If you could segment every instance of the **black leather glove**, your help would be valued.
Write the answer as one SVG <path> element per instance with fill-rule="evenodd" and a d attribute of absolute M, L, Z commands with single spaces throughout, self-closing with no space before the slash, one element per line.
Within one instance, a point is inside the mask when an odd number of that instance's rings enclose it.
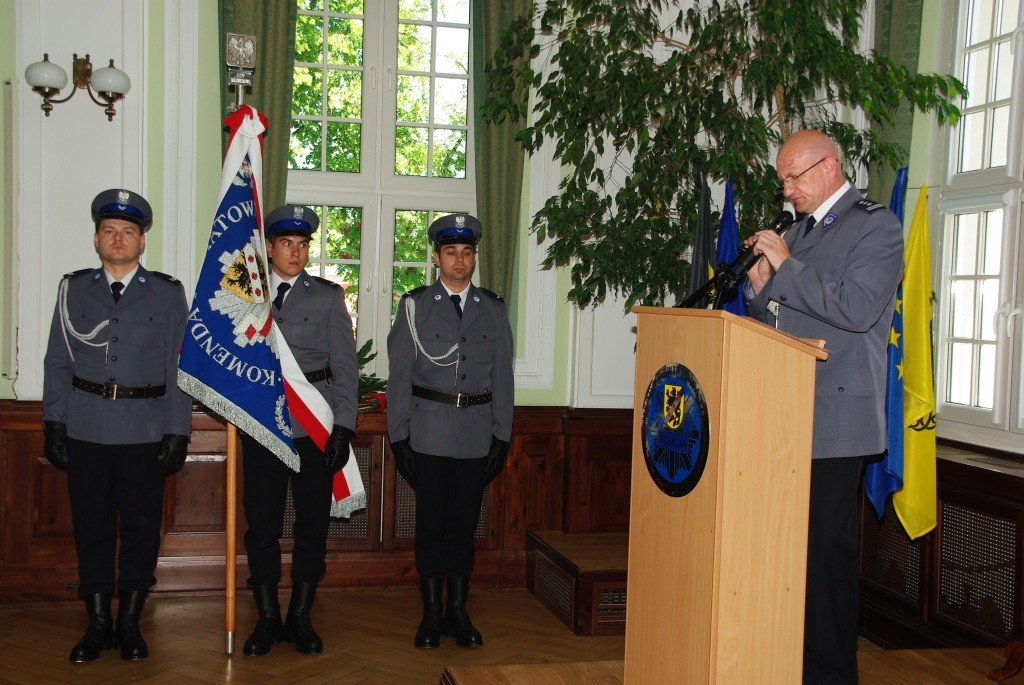
<path fill-rule="evenodd" d="M 170 475 L 177 473 L 182 469 L 186 459 L 187 447 L 189 440 L 188 436 L 172 434 L 165 434 L 162 439 L 161 450 L 157 460 L 163 465 L 165 474 Z"/>
<path fill-rule="evenodd" d="M 350 441 L 355 436 L 354 432 L 344 427 L 335 424 L 329 437 L 325 449 L 325 463 L 328 473 L 333 475 L 346 466 L 350 456 Z"/>
<path fill-rule="evenodd" d="M 411 487 L 415 488 L 415 453 L 411 446 L 409 439 L 406 439 L 391 443 L 391 450 L 395 457 L 397 471 L 404 477 Z"/>
<path fill-rule="evenodd" d="M 501 440 L 492 436 L 492 441 L 490 449 L 486 458 L 487 462 L 484 475 L 485 483 L 489 482 L 501 472 L 505 465 L 510 445 L 509 442 Z"/>
<path fill-rule="evenodd" d="M 68 470 L 69 460 L 67 446 L 67 431 L 65 423 L 54 421 L 44 421 L 44 455 L 51 464 L 63 470 Z"/>

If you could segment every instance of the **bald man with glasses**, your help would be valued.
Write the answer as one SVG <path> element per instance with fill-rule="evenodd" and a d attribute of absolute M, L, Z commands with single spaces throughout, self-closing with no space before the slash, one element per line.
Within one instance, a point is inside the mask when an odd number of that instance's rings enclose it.
<path fill-rule="evenodd" d="M 886 348 L 904 259 L 902 226 L 896 216 L 883 206 L 865 199 L 844 177 L 837 145 L 819 130 L 803 130 L 790 137 L 778 152 L 776 165 L 783 195 L 803 217 L 783 236 L 766 229 L 746 240 L 760 258 L 749 271 L 745 292 L 749 315 L 797 337 L 825 340 L 830 357 L 816 369 L 809 524 L 804 653 L 804 683 L 857 683 L 856 649 L 859 602 L 858 538 L 858 491 L 864 460 L 885 451 Z"/>

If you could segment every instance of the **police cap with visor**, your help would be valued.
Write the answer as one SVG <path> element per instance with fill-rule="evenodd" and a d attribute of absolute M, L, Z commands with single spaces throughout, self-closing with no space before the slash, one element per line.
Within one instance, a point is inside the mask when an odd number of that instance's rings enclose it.
<path fill-rule="evenodd" d="M 124 189 L 109 189 L 98 194 L 94 199 L 91 206 L 91 212 L 94 223 L 98 229 L 99 224 L 103 219 L 114 218 L 128 221 L 138 225 L 144 234 L 151 226 L 153 217 L 152 208 L 145 198 L 137 193 Z"/>
<path fill-rule="evenodd" d="M 318 215 L 311 209 L 303 205 L 287 204 L 268 213 L 264 221 L 264 233 L 268 240 L 283 236 L 300 236 L 308 238 L 318 229 L 320 221 Z"/>
<path fill-rule="evenodd" d="M 428 228 L 428 237 L 436 248 L 449 244 L 466 244 L 475 246 L 478 242 L 482 229 L 480 221 L 472 215 L 462 213 L 444 216 L 435 220 Z"/>

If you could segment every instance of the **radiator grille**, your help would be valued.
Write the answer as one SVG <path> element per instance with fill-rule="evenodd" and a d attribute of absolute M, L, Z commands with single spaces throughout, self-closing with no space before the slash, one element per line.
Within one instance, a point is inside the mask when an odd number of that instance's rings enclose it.
<path fill-rule="evenodd" d="M 573 597 L 575 589 L 573 578 L 559 568 L 538 549 L 535 556 L 534 594 L 547 606 L 569 627 L 573 628 Z"/>
<path fill-rule="evenodd" d="M 623 582 L 606 585 L 595 585 L 594 590 L 595 609 L 593 613 L 593 620 L 592 633 L 596 635 L 603 634 L 622 634 L 625 628 L 626 612 L 626 584 Z"/>
<path fill-rule="evenodd" d="M 337 518 L 332 518 L 329 525 L 328 534 L 328 540 L 359 541 L 368 539 L 368 517 L 366 509 L 353 513 L 349 519 Z M 365 487 L 369 487 L 369 473 L 372 453 L 370 447 L 353 447 L 361 478 Z M 289 482 L 283 524 L 283 539 L 292 539 L 295 516 L 291 486 Z"/>
<path fill-rule="evenodd" d="M 914 606 L 918 606 L 921 600 L 921 564 L 923 540 L 911 541 L 895 514 L 891 499 L 888 501 L 884 516 L 880 521 L 876 516 L 873 506 L 865 498 L 864 503 L 865 513 L 862 532 L 861 577 L 901 596 Z"/>
<path fill-rule="evenodd" d="M 1013 618 L 1016 614 L 1015 583 L 1017 565 L 1015 555 L 1016 527 L 1013 521 L 944 502 L 941 509 L 942 519 L 942 537 L 939 585 L 939 614 L 984 633 L 999 641 L 1005 641 L 1010 637 Z"/>

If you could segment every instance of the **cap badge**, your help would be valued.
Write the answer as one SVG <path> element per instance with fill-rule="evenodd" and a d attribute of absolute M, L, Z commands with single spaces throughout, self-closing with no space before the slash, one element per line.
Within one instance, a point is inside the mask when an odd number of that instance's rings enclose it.
<path fill-rule="evenodd" d="M 117 204 L 121 206 L 128 205 L 130 198 L 130 192 L 123 190 L 118 191 L 118 197 Z"/>
<path fill-rule="evenodd" d="M 296 221 L 302 221 L 304 212 L 304 208 L 300 206 L 295 206 L 293 209 L 293 219 Z"/>
<path fill-rule="evenodd" d="M 465 215 L 460 215 L 455 216 L 455 226 L 460 229 L 465 227 Z"/>

